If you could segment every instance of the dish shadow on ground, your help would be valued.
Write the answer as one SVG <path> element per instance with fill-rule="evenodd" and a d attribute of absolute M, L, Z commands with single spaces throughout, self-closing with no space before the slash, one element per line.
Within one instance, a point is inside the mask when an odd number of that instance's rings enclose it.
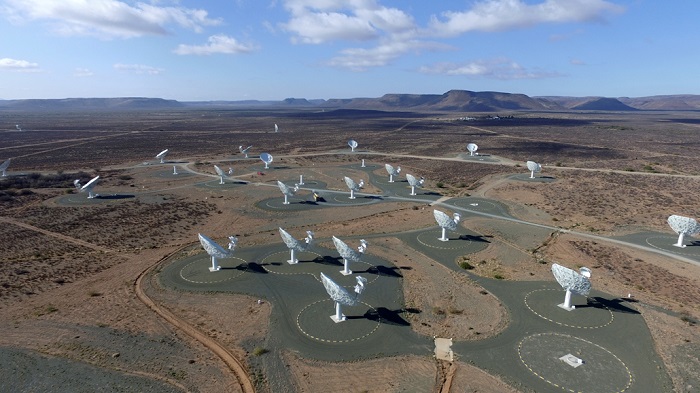
<path fill-rule="evenodd" d="M 404 309 L 391 310 L 385 307 L 378 307 L 375 309 L 368 309 L 363 316 L 347 316 L 347 320 L 358 319 L 366 319 L 379 322 L 385 324 L 400 326 L 410 326 L 410 323 L 400 315 L 407 311 Z"/>

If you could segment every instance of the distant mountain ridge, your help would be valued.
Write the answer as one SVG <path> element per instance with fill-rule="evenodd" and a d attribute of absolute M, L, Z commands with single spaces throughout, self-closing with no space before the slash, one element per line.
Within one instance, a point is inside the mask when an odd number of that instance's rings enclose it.
<path fill-rule="evenodd" d="M 54 99 L 46 99 L 0 100 L 0 109 L 35 110 L 60 110 L 65 109 L 104 110 L 113 110 L 150 109 L 167 108 L 184 107 L 183 104 L 175 100 L 168 100 L 160 98 L 132 97 L 117 97 L 115 98 L 76 98 Z"/>
<path fill-rule="evenodd" d="M 322 99 L 289 98 L 279 101 L 261 101 L 255 100 L 233 101 L 178 101 L 159 98 L 137 97 L 45 99 L 0 100 L 0 110 L 33 110 L 37 111 L 66 110 L 148 110 L 194 108 L 239 108 L 244 107 L 344 109 L 390 111 L 433 111 L 484 112 L 519 111 L 564 111 L 568 110 L 597 111 L 675 110 L 683 111 L 692 110 L 700 110 L 700 95 L 666 95 L 631 98 L 545 96 L 533 97 L 521 94 L 498 92 L 477 92 L 465 90 L 451 90 L 443 94 L 387 94 L 377 98 Z"/>

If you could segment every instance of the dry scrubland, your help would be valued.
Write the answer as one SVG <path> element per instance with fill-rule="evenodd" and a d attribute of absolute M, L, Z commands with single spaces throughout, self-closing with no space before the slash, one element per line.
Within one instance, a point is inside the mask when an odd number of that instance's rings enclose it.
<path fill-rule="evenodd" d="M 235 391 L 237 382 L 216 356 L 157 317 L 134 296 L 134 282 L 140 273 L 171 253 L 194 242 L 197 232 L 228 233 L 234 228 L 242 247 L 273 242 L 281 219 L 292 230 L 315 229 L 319 237 L 371 233 L 407 230 L 435 225 L 414 203 L 384 203 L 356 209 L 348 208 L 310 218 L 302 212 L 286 214 L 263 211 L 253 206 L 254 200 L 278 195 L 277 191 L 244 186 L 234 193 L 218 193 L 190 186 L 199 176 L 174 180 L 156 176 L 157 167 L 139 165 L 167 147 L 170 161 L 189 161 L 196 170 L 210 174 L 213 161 L 238 157 L 237 145 L 253 145 L 254 152 L 270 151 L 282 166 L 328 168 L 328 186 L 343 189 L 333 167 L 357 162 L 361 157 L 380 164 L 391 163 L 427 178 L 427 189 L 451 196 L 476 195 L 501 200 L 521 219 L 597 234 L 618 235 L 650 230 L 672 234 L 664 221 L 670 213 L 699 217 L 700 195 L 698 121 L 696 113 L 600 113 L 552 114 L 516 113 L 504 120 L 458 121 L 463 114 L 271 111 L 178 111 L 123 113 L 3 113 L 1 129 L 11 130 L 19 122 L 27 132 L 3 132 L 0 159 L 14 158 L 9 172 L 39 172 L 29 186 L 0 180 L 0 247 L 3 251 L 0 263 L 0 345 L 31 350 L 126 375 L 143 377 L 176 390 Z M 616 295 L 634 293 L 678 392 L 691 381 L 700 381 L 697 354 L 700 333 L 695 322 L 700 318 L 700 274 L 697 267 L 652 254 L 569 235 L 527 233 L 516 236 L 506 223 L 480 218 L 464 222 L 463 226 L 490 237 L 491 245 L 479 254 L 461 256 L 456 262 L 468 262 L 477 274 L 514 280 L 551 280 L 550 262 L 590 266 L 594 272 L 594 287 Z M 410 318 L 412 328 L 423 335 L 442 334 L 469 340 L 496 335 L 508 321 L 495 298 L 483 294 L 474 282 L 446 270 L 427 275 L 428 258 L 402 258 L 401 264 L 412 268 L 404 273 L 404 297 L 410 306 L 425 311 Z M 468 365 L 456 363 L 455 369 L 418 356 L 337 364 L 297 358 L 287 375 L 299 391 L 321 391 L 347 371 L 359 389 L 393 391 L 415 387 L 464 389 L 506 391 L 504 383 Z M 182 294 L 146 281 L 146 289 L 162 305 L 225 346 L 245 363 L 259 391 L 269 390 L 259 348 L 264 348 L 269 305 L 250 307 L 255 300 L 243 295 Z M 65 206 L 56 201 L 72 192 L 72 177 L 84 179 L 100 174 L 99 193 L 149 194 L 87 206 Z M 469 141 L 478 143 L 483 154 L 502 157 L 507 166 L 434 160 L 430 157 L 455 158 Z M 557 179 L 551 183 L 530 183 L 509 179 L 509 174 L 524 173 L 524 161 L 530 159 L 546 164 L 542 174 Z M 272 182 L 272 175 L 258 176 L 255 164 L 241 168 L 235 164 L 236 174 L 253 181 Z M 370 370 L 397 381 L 383 386 L 364 386 L 362 376 Z M 387 259 L 403 247 L 397 239 L 387 238 L 375 251 Z M 332 150 L 347 152 L 347 139 L 359 140 L 361 153 L 321 155 Z M 234 306 L 242 313 L 217 313 L 220 303 Z M 409 158 L 375 156 L 369 152 L 421 156 Z M 272 123 L 279 123 L 281 133 L 271 133 Z M 137 380 L 128 386 L 151 386 Z M 462 312 L 435 313 L 436 308 Z M 65 361 L 65 369 L 77 366 Z"/>

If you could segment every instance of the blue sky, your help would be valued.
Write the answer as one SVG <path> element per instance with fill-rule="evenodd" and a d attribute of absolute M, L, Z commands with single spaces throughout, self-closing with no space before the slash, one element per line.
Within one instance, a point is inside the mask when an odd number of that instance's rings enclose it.
<path fill-rule="evenodd" d="M 465 0 L 459 1 L 379 0 L 0 0 L 0 99 L 143 96 L 183 100 L 277 100 L 290 97 L 313 99 L 377 97 L 387 93 L 441 94 L 449 90 L 498 91 L 539 96 L 543 95 L 631 97 L 665 94 L 700 94 L 700 29 L 697 22 L 700 1 L 613 0 Z"/>

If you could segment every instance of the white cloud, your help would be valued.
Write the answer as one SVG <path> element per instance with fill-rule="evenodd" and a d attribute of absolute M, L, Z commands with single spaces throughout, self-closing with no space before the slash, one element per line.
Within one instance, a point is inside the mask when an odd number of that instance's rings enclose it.
<path fill-rule="evenodd" d="M 297 35 L 291 40 L 296 43 L 319 44 L 325 42 L 337 40 L 367 40 L 375 38 L 379 35 L 368 21 L 355 17 L 340 13 L 333 12 L 331 13 L 310 12 L 302 15 L 298 15 L 292 18 L 285 26 L 286 30 L 291 31 Z"/>
<path fill-rule="evenodd" d="M 68 35 L 90 35 L 105 38 L 128 38 L 149 35 L 163 35 L 167 34 L 166 26 L 173 24 L 198 32 L 202 31 L 203 26 L 209 26 L 221 24 L 221 20 L 209 18 L 207 11 L 199 9 L 192 9 L 180 7 L 161 7 L 139 2 L 132 5 L 124 1 L 112 0 L 6 0 L 6 11 L 13 22 L 18 23 L 34 20 L 41 20 L 50 22 L 54 30 L 61 34 Z"/>
<path fill-rule="evenodd" d="M 118 63 L 113 66 L 117 71 L 130 73 L 139 74 L 157 75 L 163 73 L 164 69 L 154 67 L 145 65 L 137 64 L 126 64 Z"/>
<path fill-rule="evenodd" d="M 89 77 L 94 75 L 94 73 L 88 69 L 86 68 L 76 68 L 74 71 L 73 75 L 76 77 Z"/>
<path fill-rule="evenodd" d="M 386 7 L 379 4 L 377 0 L 286 0 L 284 6 L 290 13 L 290 20 L 280 27 L 292 34 L 292 43 L 319 44 L 341 40 L 348 41 L 364 41 L 377 42 L 372 48 L 347 48 L 340 51 L 338 55 L 324 63 L 329 66 L 346 68 L 356 71 L 362 71 L 372 67 L 384 66 L 399 57 L 409 52 L 419 52 L 426 49 L 430 50 L 443 45 L 416 39 L 418 29 L 412 16 L 397 8 Z"/>
<path fill-rule="evenodd" d="M 284 5 L 291 13 L 289 21 L 282 25 L 283 29 L 293 34 L 292 42 L 297 43 L 318 44 L 338 40 L 346 40 L 363 41 L 376 39 L 387 34 L 393 34 L 414 29 L 414 22 L 411 16 L 396 8 L 389 8 L 378 5 L 375 0 L 352 0 L 348 1 L 334 0 L 287 0 Z"/>
<path fill-rule="evenodd" d="M 575 58 L 571 58 L 569 62 L 573 65 L 588 65 L 583 60 Z"/>
<path fill-rule="evenodd" d="M 25 60 L 20 60 L 9 58 L 0 58 L 0 70 L 14 71 L 19 72 L 35 72 L 39 71 L 39 65 Z"/>
<path fill-rule="evenodd" d="M 256 49 L 254 45 L 243 44 L 239 42 L 234 38 L 221 34 L 219 35 L 214 35 L 209 37 L 206 44 L 200 45 L 190 45 L 180 44 L 173 52 L 179 55 L 208 55 L 220 53 L 223 54 L 230 54 L 249 53 Z"/>
<path fill-rule="evenodd" d="M 603 21 L 606 13 L 621 13 L 625 8 L 604 0 L 546 0 L 537 4 L 528 4 L 521 0 L 485 0 L 475 4 L 470 10 L 457 12 L 451 11 L 443 12 L 440 18 L 433 16 L 430 23 L 433 33 L 440 36 L 455 36 L 472 31 L 485 31 L 490 32 L 529 27 L 541 23 L 553 23 L 576 22 Z"/>
<path fill-rule="evenodd" d="M 538 79 L 556 77 L 562 76 L 558 73 L 549 71 L 535 70 L 529 70 L 517 63 L 509 59 L 502 58 L 487 60 L 479 60 L 461 63 L 451 63 L 447 62 L 434 64 L 430 66 L 424 66 L 419 69 L 419 72 L 429 74 L 438 74 L 452 76 L 461 76 L 503 80 L 526 79 Z"/>
<path fill-rule="evenodd" d="M 399 40 L 388 40 L 372 48 L 348 48 L 341 51 L 339 56 L 333 58 L 326 64 L 335 67 L 346 68 L 355 71 L 363 71 L 369 68 L 388 65 L 394 60 L 410 52 L 421 52 L 427 50 L 444 50 L 448 48 L 447 46 L 439 43 L 414 40 L 403 41 Z"/>

